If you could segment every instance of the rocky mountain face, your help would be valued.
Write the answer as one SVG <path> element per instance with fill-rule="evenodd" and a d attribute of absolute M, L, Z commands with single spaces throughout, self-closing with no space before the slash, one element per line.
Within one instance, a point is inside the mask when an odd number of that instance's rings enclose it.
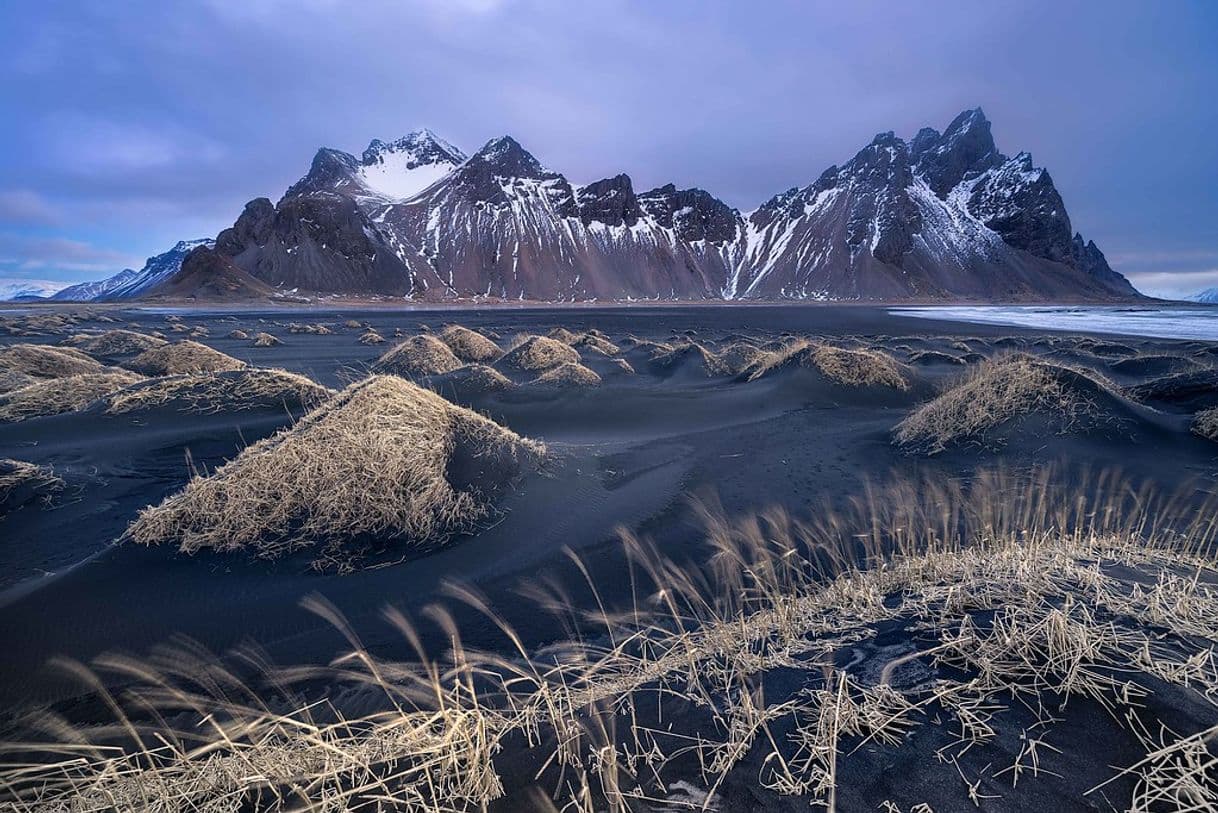
<path fill-rule="evenodd" d="M 60 290 L 51 299 L 65 301 L 104 301 L 139 298 L 147 294 L 152 288 L 171 278 L 181 270 L 183 262 L 190 252 L 201 246 L 210 247 L 215 243 L 209 238 L 179 241 L 176 245 L 164 253 L 150 257 L 140 270 L 126 269 L 108 278 L 98 281 L 82 283 Z"/>
<path fill-rule="evenodd" d="M 1110 268 L 1099 249 L 1075 232 L 1051 177 L 1024 152 L 1009 158 L 996 149 L 989 122 L 979 109 L 961 113 L 942 133 L 926 127 L 908 141 L 883 132 L 844 165 L 831 167 L 810 184 L 783 192 L 744 215 L 703 190 L 664 186 L 639 193 L 624 173 L 579 187 L 542 164 L 510 136 L 496 138 L 469 157 L 426 130 L 389 143 L 373 141 L 360 157 L 332 149 L 319 150 L 308 173 L 275 204 L 263 197 L 249 202 L 234 225 L 217 236 L 215 250 L 248 276 L 284 291 L 440 299 L 480 297 L 553 301 L 659 299 L 850 299 L 1106 300 L 1138 296 L 1128 282 Z"/>

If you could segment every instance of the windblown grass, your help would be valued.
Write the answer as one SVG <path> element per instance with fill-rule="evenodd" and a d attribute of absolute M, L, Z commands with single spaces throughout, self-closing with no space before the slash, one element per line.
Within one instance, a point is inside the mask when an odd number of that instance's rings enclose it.
<path fill-rule="evenodd" d="M 198 373 L 149 380 L 121 390 L 106 398 L 105 411 L 109 414 L 123 414 L 151 409 L 171 404 L 179 411 L 205 414 L 256 409 L 279 408 L 292 412 L 315 407 L 332 395 L 333 391 L 302 375 L 275 369 L 255 368 L 215 373 Z"/>
<path fill-rule="evenodd" d="M 984 473 L 968 487 L 940 480 L 899 482 L 871 493 L 848 511 L 801 521 L 774 510 L 732 522 L 705 505 L 706 567 L 681 566 L 644 542 L 623 534 L 635 602 L 618 610 L 602 604 L 590 567 L 574 558 L 597 598 L 576 608 L 559 591 L 533 590 L 536 600 L 579 623 L 580 637 L 536 653 L 527 650 L 509 624 L 469 590 L 457 592 L 517 645 L 511 658 L 468 650 L 448 615 L 435 611 L 450 646 L 444 660 L 384 662 L 365 649 L 334 608 L 314 600 L 310 606 L 346 633 L 353 650 L 328 667 L 273 672 L 267 685 L 277 702 L 197 649 L 155 665 L 117 657 L 99 663 L 130 687 L 122 697 L 102 696 L 118 716 L 113 728 L 77 728 L 45 712 L 27 721 L 42 737 L 7 749 L 18 759 L 2 773 L 11 809 L 318 810 L 473 811 L 505 795 L 504 756 L 517 766 L 511 782 L 535 783 L 558 809 L 588 813 L 674 806 L 674 788 L 689 788 L 697 808 L 714 810 L 731 774 L 750 805 L 838 809 L 844 767 L 870 753 L 939 745 L 931 775 L 890 777 L 885 784 L 901 789 L 905 779 L 933 782 L 941 795 L 954 788 L 955 810 L 1003 793 L 1003 808 L 1053 802 L 1035 783 L 1058 789 L 1085 762 L 1051 744 L 1061 719 L 1079 705 L 1092 705 L 1143 756 L 1110 770 L 1111 781 L 1078 790 L 1074 803 L 1134 810 L 1211 810 L 1218 802 L 1218 724 L 1218 564 L 1213 555 L 1217 512 L 1106 477 L 1060 492 L 1046 476 L 1024 482 Z M 295 684 L 322 681 L 333 696 L 348 691 L 383 697 L 383 710 L 348 716 L 329 703 L 283 704 Z M 1158 693 L 1204 710 L 1184 731 L 1171 732 L 1156 719 L 1150 699 Z M 880 643 L 897 629 L 910 629 L 909 649 L 884 656 Z M 854 654 L 868 647 L 883 659 L 867 677 Z M 416 647 L 419 635 L 402 615 L 387 616 Z M 990 761 L 986 785 L 964 767 Z M 902 677 L 910 667 L 930 674 L 925 680 Z M 795 691 L 767 679 L 780 672 Z M 88 669 L 76 673 L 100 687 Z"/>
<path fill-rule="evenodd" d="M 125 535 L 138 544 L 172 543 L 188 554 L 207 548 L 223 551 L 247 550 L 268 559 L 323 543 L 333 556 L 349 553 L 363 541 L 395 540 L 407 545 L 435 544 L 452 535 L 471 530 L 491 512 L 494 497 L 541 458 L 544 447 L 396 376 L 375 376 L 350 386 L 295 425 L 251 446 L 210 476 L 196 476 L 182 491 L 141 512 Z"/>
<path fill-rule="evenodd" d="M 469 364 L 434 379 L 431 383 L 432 388 L 444 395 L 451 394 L 461 398 L 471 397 L 493 392 L 503 391 L 515 387 L 514 383 L 500 372 L 492 367 L 480 364 Z"/>
<path fill-rule="evenodd" d="M 614 356 L 621 352 L 621 348 L 601 335 L 592 332 L 588 332 L 578 337 L 571 345 L 578 350 L 590 352 L 605 356 Z"/>
<path fill-rule="evenodd" d="M 359 337 L 358 342 L 364 345 L 377 345 L 385 343 L 386 339 L 377 331 L 370 328 Z"/>
<path fill-rule="evenodd" d="M 440 331 L 439 338 L 451 349 L 455 356 L 464 362 L 471 363 L 482 363 L 496 361 L 503 353 L 494 342 L 482 334 L 459 325 L 447 325 Z"/>
<path fill-rule="evenodd" d="M 120 370 L 110 372 L 90 373 L 41 381 L 11 392 L 0 395 L 0 422 L 14 422 L 80 410 L 101 399 L 142 380 L 142 375 Z"/>
<path fill-rule="evenodd" d="M 218 372 L 243 369 L 247 365 L 243 361 L 199 343 L 189 340 L 184 340 L 143 352 L 122 366 L 147 376 L 163 376 L 207 372 Z"/>
<path fill-rule="evenodd" d="M 47 467 L 12 459 L 0 459 L 0 518 L 34 499 L 49 501 L 66 486 L 64 480 Z"/>
<path fill-rule="evenodd" d="M 1194 418 L 1192 425 L 1192 431 L 1196 434 L 1208 440 L 1218 442 L 1218 408 L 1213 408 L 1198 413 Z"/>
<path fill-rule="evenodd" d="M 552 338 L 541 336 L 523 335 L 515 338 L 509 351 L 499 360 L 498 364 L 507 368 L 525 371 L 538 371 L 550 369 L 566 363 L 580 364 L 581 360 L 579 353 L 567 344 Z"/>
<path fill-rule="evenodd" d="M 257 347 L 272 347 L 281 345 L 282 341 L 277 337 L 270 333 L 266 332 L 258 332 L 253 338 L 252 346 Z"/>
<path fill-rule="evenodd" d="M 978 365 L 961 382 L 907 416 L 895 429 L 894 438 L 897 444 L 907 449 L 933 454 L 959 443 L 984 443 L 990 431 L 1014 419 L 1034 413 L 1044 413 L 1056 420 L 1063 432 L 1085 417 L 1098 415 L 1100 409 L 1096 400 L 1103 393 L 1112 394 L 1113 387 L 1096 374 L 1048 363 L 1022 353 Z"/>
<path fill-rule="evenodd" d="M 580 335 L 566 328 L 560 326 L 554 328 L 547 333 L 547 337 L 555 340 L 564 344 L 571 345 L 575 343 L 580 337 Z"/>
<path fill-rule="evenodd" d="M 0 372 L 26 376 L 38 379 L 51 379 L 107 371 L 105 366 L 85 353 L 75 348 L 50 346 L 37 344 L 19 344 L 0 349 Z"/>
<path fill-rule="evenodd" d="M 780 349 L 771 350 L 756 359 L 740 373 L 747 380 L 752 381 L 785 368 L 805 367 L 817 370 L 832 382 L 848 387 L 885 387 L 904 391 L 909 389 L 909 383 L 901 365 L 890 355 L 881 351 L 862 348 L 847 348 L 801 340 L 794 340 L 785 343 Z"/>
<path fill-rule="evenodd" d="M 712 350 L 696 342 L 677 345 L 667 350 L 658 348 L 650 363 L 654 369 L 666 372 L 682 367 L 689 367 L 698 369 L 708 377 L 725 376 L 731 374 L 730 367 Z"/>
<path fill-rule="evenodd" d="M 537 386 L 556 388 L 587 388 L 599 386 L 602 382 L 601 376 L 594 371 L 581 364 L 568 362 L 547 370 L 537 377 L 531 383 Z"/>
<path fill-rule="evenodd" d="M 149 335 L 126 329 L 112 329 L 99 334 L 77 334 L 65 340 L 64 344 L 74 347 L 90 355 L 108 358 L 134 356 L 151 349 L 164 346 L 167 341 Z"/>
<path fill-rule="evenodd" d="M 397 345 L 382 355 L 371 367 L 374 372 L 382 374 L 393 374 L 405 377 L 423 376 L 447 373 L 461 367 L 462 363 L 447 345 L 432 335 L 416 335 Z"/>

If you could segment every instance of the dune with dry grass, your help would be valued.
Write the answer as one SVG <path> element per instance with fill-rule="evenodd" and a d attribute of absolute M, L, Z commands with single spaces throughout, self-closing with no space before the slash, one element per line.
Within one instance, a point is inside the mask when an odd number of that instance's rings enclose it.
<path fill-rule="evenodd" d="M 679 564 L 648 543 L 622 532 L 637 600 L 617 610 L 594 601 L 576 606 L 559 591 L 533 590 L 539 606 L 582 621 L 580 637 L 533 652 L 474 592 L 456 591 L 517 645 L 509 656 L 473 651 L 443 614 L 447 654 L 388 663 L 364 648 L 334 607 L 313 599 L 308 606 L 340 627 L 353 649 L 329 666 L 273 672 L 274 703 L 196 648 L 151 663 L 112 657 L 99 664 L 123 679 L 124 694 L 107 700 L 117 715 L 113 727 L 72 727 L 46 711 L 32 718 L 39 739 L 9 746 L 15 759 L 3 788 L 17 811 L 147 808 L 150 803 L 191 810 L 395 809 L 423 813 L 485 809 L 494 802 L 582 812 L 660 809 L 910 809 L 878 794 L 933 794 L 947 809 L 1093 806 L 1099 809 L 1209 811 L 1218 805 L 1218 575 L 1213 504 L 1205 513 L 1111 477 L 1056 490 L 1040 475 L 1028 482 L 984 472 L 967 487 L 940 479 L 894 483 L 840 515 L 796 519 L 777 510 L 732 520 L 703 504 L 706 567 Z M 378 710 L 348 714 L 289 691 L 320 680 L 334 693 L 384 698 Z M 1079 717 L 1102 723 L 1105 735 L 1079 743 Z M 882 783 L 856 781 L 896 763 L 902 770 Z M 403 614 L 387 617 L 410 642 L 419 636 Z M 1165 707 L 1190 710 L 1170 727 L 1158 716 Z M 910 630 L 904 647 L 893 646 L 893 630 Z M 595 592 L 595 571 L 575 558 Z"/>
<path fill-rule="evenodd" d="M 587 332 L 578 337 L 575 341 L 571 343 L 574 348 L 580 351 L 584 351 L 604 356 L 614 356 L 621 352 L 621 348 L 599 333 Z"/>
<path fill-rule="evenodd" d="M 551 337 L 523 334 L 514 338 L 509 349 L 496 364 L 513 370 L 528 371 L 542 371 L 567 363 L 579 364 L 581 360 L 580 354 L 569 345 Z"/>
<path fill-rule="evenodd" d="M 253 336 L 252 346 L 257 347 L 272 347 L 279 346 L 283 343 L 279 338 L 268 332 L 258 332 Z"/>
<path fill-rule="evenodd" d="M 167 341 L 149 335 L 126 329 L 114 329 L 99 333 L 77 334 L 65 340 L 64 344 L 78 349 L 90 355 L 105 358 L 117 358 L 137 355 L 151 349 L 164 346 Z"/>
<path fill-rule="evenodd" d="M 1211 441 L 1218 442 L 1218 408 L 1213 408 L 1199 412 L 1196 414 L 1192 423 L 1192 431 L 1199 436 Z"/>
<path fill-rule="evenodd" d="M 124 536 L 139 544 L 175 544 L 182 552 L 243 550 L 270 559 L 301 549 L 323 546 L 325 556 L 348 556 L 364 540 L 392 540 L 408 546 L 438 543 L 456 533 L 471 531 L 490 514 L 495 497 L 525 471 L 539 464 L 545 448 L 397 376 L 377 375 L 349 387 L 291 427 L 253 445 L 209 476 L 197 476 L 180 492 L 141 512 Z"/>
<path fill-rule="evenodd" d="M 587 388 L 599 386 L 602 382 L 601 376 L 594 371 L 579 363 L 566 362 L 545 371 L 530 383 L 536 386 L 559 389 L 568 388 Z"/>
<path fill-rule="evenodd" d="M 65 486 L 65 481 L 49 467 L 13 459 L 0 459 L 0 518 L 33 500 L 51 501 Z"/>
<path fill-rule="evenodd" d="M 368 329 L 358 338 L 358 343 L 365 345 L 377 345 L 385 343 L 386 339 L 378 332 L 372 329 Z"/>
<path fill-rule="evenodd" d="M 416 335 L 405 340 L 384 353 L 372 366 L 373 372 L 380 374 L 391 374 L 409 378 L 447 373 L 462 367 L 462 362 L 443 341 L 431 335 Z"/>
<path fill-rule="evenodd" d="M 246 365 L 243 361 L 211 348 L 206 345 L 187 339 L 145 351 L 122 365 L 128 369 L 149 376 L 164 376 L 206 372 L 217 372 L 244 369 Z"/>
<path fill-rule="evenodd" d="M 332 395 L 333 391 L 302 375 L 275 369 L 249 368 L 231 371 L 195 373 L 178 376 L 157 378 L 124 388 L 105 399 L 105 412 L 109 414 L 125 414 L 172 405 L 177 411 L 205 414 L 263 409 L 281 409 L 292 412 L 315 407 Z"/>
<path fill-rule="evenodd" d="M 1113 395 L 1115 387 L 1092 372 L 1049 363 L 1024 354 L 1017 354 L 979 365 L 957 384 L 910 414 L 894 430 L 895 443 L 908 450 L 934 454 L 961 443 L 984 444 L 990 432 L 1010 421 L 1036 413 L 1047 415 L 1054 420 L 1059 431 L 1066 431 L 1088 417 L 1100 417 L 1101 409 L 1097 402 L 1106 394 Z"/>
<path fill-rule="evenodd" d="M 454 324 L 445 326 L 437 336 L 453 351 L 455 356 L 466 363 L 483 363 L 496 361 L 502 354 L 500 348 L 490 339 L 482 334 L 463 326 Z"/>
<path fill-rule="evenodd" d="M 36 344 L 18 344 L 0 349 L 0 372 L 15 376 L 24 376 L 34 379 L 50 379 L 85 374 L 106 372 L 106 366 L 77 348 Z"/>
<path fill-rule="evenodd" d="M 242 329 L 234 329 L 227 334 L 228 338 L 238 340 L 247 340 L 251 338 L 248 332 Z"/>
<path fill-rule="evenodd" d="M 695 341 L 670 347 L 666 350 L 662 347 L 656 347 L 650 360 L 650 365 L 654 370 L 664 373 L 674 372 L 680 369 L 696 370 L 708 377 L 726 376 L 731 374 L 729 367 L 714 351 Z"/>
<path fill-rule="evenodd" d="M 865 348 L 850 348 L 797 339 L 783 342 L 779 348 L 769 350 L 755 360 L 740 373 L 746 380 L 753 381 L 785 369 L 806 368 L 817 370 L 834 384 L 851 387 L 882 387 L 905 391 L 910 387 L 905 370 L 891 355 L 882 351 Z"/>
<path fill-rule="evenodd" d="M 511 389 L 516 384 L 493 367 L 480 364 L 468 364 L 448 373 L 437 376 L 431 380 L 430 385 L 434 390 L 444 395 L 451 394 L 457 397 L 466 398 Z"/>
<path fill-rule="evenodd" d="M 96 401 L 144 379 L 141 375 L 122 370 L 83 374 L 39 381 L 17 390 L 0 395 L 0 422 L 15 422 L 81 410 Z"/>
<path fill-rule="evenodd" d="M 549 331 L 546 335 L 547 337 L 568 345 L 572 345 L 580 338 L 580 334 L 574 332 L 562 326 L 558 326 Z"/>

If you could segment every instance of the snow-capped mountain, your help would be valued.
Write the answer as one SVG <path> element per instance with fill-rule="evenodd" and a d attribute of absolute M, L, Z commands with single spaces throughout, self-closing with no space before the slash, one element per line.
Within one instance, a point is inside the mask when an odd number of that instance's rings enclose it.
<path fill-rule="evenodd" d="M 211 247 L 215 242 L 209 238 L 179 241 L 173 248 L 161 254 L 150 257 L 139 271 L 127 269 L 103 280 L 81 283 L 61 289 L 51 298 L 63 301 L 99 301 L 138 298 L 158 284 L 171 278 L 180 270 L 184 259 L 195 248 L 201 246 Z"/>
<path fill-rule="evenodd" d="M 12 279 L 0 279 L 0 301 L 31 300 L 50 298 L 59 291 L 65 287 L 66 283 L 42 280 Z"/>
<path fill-rule="evenodd" d="M 1218 288 L 1210 288 L 1193 295 L 1186 297 L 1187 301 L 1195 302 L 1205 304 L 1218 304 Z"/>
<path fill-rule="evenodd" d="M 269 285 L 308 292 L 441 298 L 482 296 L 534 300 L 779 298 L 1052 300 L 1137 297 L 1132 285 L 1110 268 L 1099 249 L 1075 232 L 1048 172 L 1035 166 L 1027 152 L 1009 158 L 996 149 L 989 122 L 979 109 L 962 112 L 943 133 L 926 127 L 908 141 L 883 132 L 844 165 L 832 167 L 810 184 L 783 192 L 744 215 L 702 190 L 664 186 L 639 193 L 624 173 L 580 187 L 544 165 L 509 135 L 493 139 L 470 157 L 425 130 L 391 143 L 374 141 L 361 158 L 333 149 L 320 149 L 306 175 L 275 204 L 263 197 L 250 202 L 233 227 L 219 234 L 215 248 L 241 270 Z"/>

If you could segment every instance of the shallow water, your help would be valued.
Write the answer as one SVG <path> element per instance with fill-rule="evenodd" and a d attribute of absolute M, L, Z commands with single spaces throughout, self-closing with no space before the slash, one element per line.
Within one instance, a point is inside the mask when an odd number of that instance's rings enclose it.
<path fill-rule="evenodd" d="M 934 306 L 893 308 L 889 312 L 894 315 L 982 324 L 1006 325 L 1076 332 L 1098 333 L 1180 339 L 1218 340 L 1218 307 L 1189 306 Z"/>

